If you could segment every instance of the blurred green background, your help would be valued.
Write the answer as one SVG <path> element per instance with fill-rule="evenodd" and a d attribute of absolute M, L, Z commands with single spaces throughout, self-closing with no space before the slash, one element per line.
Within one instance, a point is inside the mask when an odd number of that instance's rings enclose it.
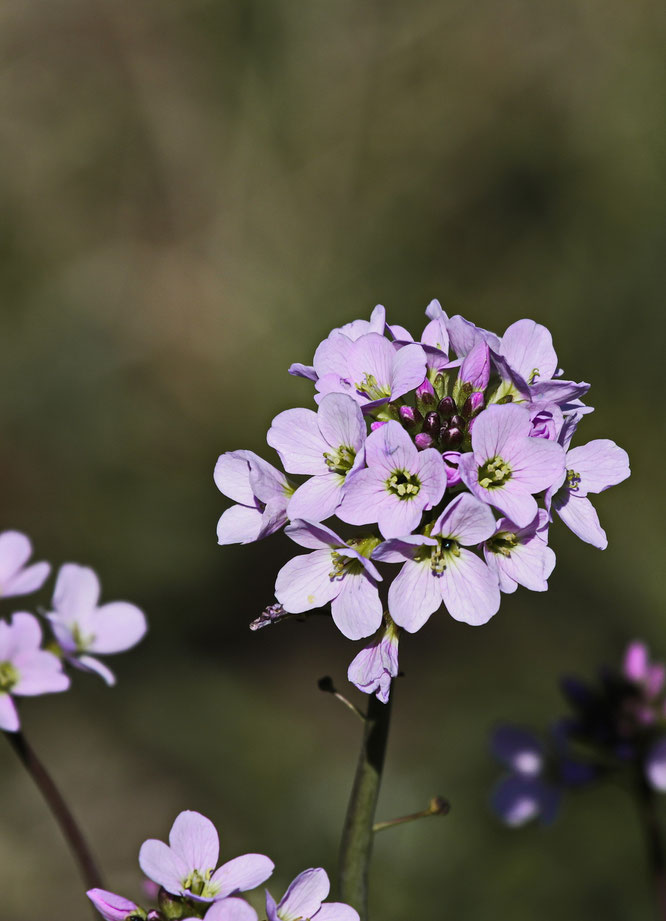
<path fill-rule="evenodd" d="M 649 919 L 641 839 L 632 807 L 619 790 L 601 789 L 571 802 L 553 828 L 507 831 L 490 814 L 486 799 L 499 770 L 488 755 L 488 732 L 501 719 L 543 726 L 562 711 L 555 682 L 563 671 L 589 673 L 602 661 L 616 662 L 627 639 L 642 636 L 663 659 L 663 374 L 664 128 L 664 14 L 658 0 L 429 0 L 366 2 L 308 0 L 6 0 L 0 12 L 0 184 L 2 524 L 31 534 L 39 558 L 88 564 L 100 571 L 105 599 L 128 598 L 146 609 L 152 630 L 141 647 L 115 660 L 119 684 L 112 692 L 93 677 L 76 675 L 72 692 L 24 704 L 27 733 L 69 796 L 103 864 L 110 889 L 139 897 L 138 847 L 146 837 L 164 837 L 179 809 L 194 807 L 221 828 L 225 856 L 258 849 L 277 860 L 274 895 L 303 867 L 324 865 L 334 874 L 338 835 L 358 749 L 359 725 L 315 684 L 327 672 L 344 688 L 346 665 L 356 650 L 323 617 L 251 634 L 246 625 L 271 600 L 274 575 L 293 550 L 282 536 L 246 548 L 216 546 L 215 523 L 226 502 L 211 482 L 218 453 L 245 446 L 274 459 L 263 438 L 275 413 L 311 400 L 310 385 L 286 375 L 290 361 L 307 361 L 330 328 L 386 305 L 391 320 L 420 331 L 429 299 L 499 332 L 524 315 L 550 326 L 566 374 L 593 383 L 581 440 L 609 436 L 629 450 L 634 476 L 596 503 L 611 544 L 602 554 L 557 525 L 551 540 L 559 559 L 546 596 L 519 590 L 486 627 L 473 630 L 441 614 L 405 643 L 380 818 L 416 810 L 437 792 L 453 801 L 451 816 L 385 832 L 377 839 L 372 898 L 376 921 L 415 919 Z M 0 749 L 0 914 L 15 921 L 75 921 L 89 917 L 81 886 L 53 822 L 7 747 Z M 4 601 L 3 616 L 24 605 Z"/>

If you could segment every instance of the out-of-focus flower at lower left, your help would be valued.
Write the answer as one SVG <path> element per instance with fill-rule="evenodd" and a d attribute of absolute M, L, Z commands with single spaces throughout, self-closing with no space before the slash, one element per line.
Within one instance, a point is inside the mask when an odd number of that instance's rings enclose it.
<path fill-rule="evenodd" d="M 60 658 L 42 648 L 42 630 L 36 617 L 26 612 L 14 613 L 10 624 L 0 620 L 0 729 L 9 732 L 17 732 L 21 726 L 13 696 L 35 696 L 63 691 L 69 687 L 70 679 L 64 672 Z"/>

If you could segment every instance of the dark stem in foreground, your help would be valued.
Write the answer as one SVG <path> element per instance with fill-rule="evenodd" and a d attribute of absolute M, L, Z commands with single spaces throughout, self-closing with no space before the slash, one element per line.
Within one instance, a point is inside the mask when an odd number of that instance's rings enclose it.
<path fill-rule="evenodd" d="M 370 696 L 361 749 L 343 831 L 339 862 L 339 883 L 341 899 L 359 912 L 362 921 L 368 921 L 368 880 L 374 834 L 373 827 L 387 744 L 390 723 L 391 701 L 386 704 L 381 703 L 375 696 Z"/>
<path fill-rule="evenodd" d="M 637 798 L 641 822 L 643 829 L 647 848 L 648 862 L 656 899 L 657 911 L 657 917 L 662 921 L 666 921 L 666 854 L 657 815 L 657 799 L 654 791 L 644 778 L 640 778 L 638 786 Z"/>
<path fill-rule="evenodd" d="M 85 840 L 70 810 L 51 777 L 21 732 L 4 732 L 5 736 L 42 794 L 71 849 L 87 889 L 103 887 L 101 876 Z"/>

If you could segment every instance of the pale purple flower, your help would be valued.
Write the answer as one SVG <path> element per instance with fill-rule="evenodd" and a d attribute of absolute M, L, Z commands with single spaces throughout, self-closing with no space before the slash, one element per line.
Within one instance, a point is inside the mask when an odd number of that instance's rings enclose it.
<path fill-rule="evenodd" d="M 340 363 L 340 358 L 345 352 L 345 340 L 354 341 L 361 336 L 371 332 L 383 334 L 386 326 L 385 317 L 385 308 L 381 305 L 377 305 L 372 312 L 370 321 L 356 320 L 332 330 L 328 337 L 321 343 L 315 354 L 314 364 L 310 366 L 299 363 L 292 364 L 289 369 L 289 373 L 295 376 L 306 378 L 316 382 L 320 376 L 332 372 L 331 361 L 335 373 L 343 371 L 346 366 L 343 357 Z"/>
<path fill-rule="evenodd" d="M 219 855 L 219 838 L 213 823 L 198 812 L 184 810 L 175 820 L 169 834 L 169 844 L 153 839 L 146 840 L 140 849 L 139 863 L 143 873 L 171 894 L 192 899 L 199 902 L 211 902 L 225 899 L 240 892 L 252 889 L 264 882 L 273 872 L 274 864 L 268 857 L 258 854 L 248 854 L 232 859 L 216 869 Z"/>
<path fill-rule="evenodd" d="M 399 630 L 389 617 L 385 617 L 385 622 L 380 631 L 370 644 L 358 653 L 351 663 L 348 670 L 348 680 L 364 693 L 373 694 L 383 703 L 387 703 L 389 698 L 392 679 L 398 675 L 398 654 Z"/>
<path fill-rule="evenodd" d="M 424 380 L 426 373 L 426 356 L 420 345 L 410 344 L 400 348 L 378 333 L 367 333 L 353 342 L 343 335 L 329 343 L 326 354 L 315 355 L 315 363 L 319 376 L 316 387 L 320 394 L 316 397 L 318 403 L 327 392 L 346 392 L 367 411 L 396 399 L 417 387 Z"/>
<path fill-rule="evenodd" d="M 343 903 L 324 903 L 330 891 L 329 880 L 324 868 L 311 868 L 301 873 L 293 881 L 278 905 L 267 890 L 266 895 L 266 905 L 267 921 L 359 921 L 359 916 L 355 909 Z"/>
<path fill-rule="evenodd" d="M 538 816 L 546 825 L 555 818 L 561 801 L 561 791 L 543 778 L 545 762 L 543 747 L 538 739 L 531 733 L 514 726 L 503 726 L 494 732 L 491 741 L 492 753 L 512 771 L 496 785 L 491 796 L 491 805 L 496 814 L 510 827 L 519 827 Z"/>
<path fill-rule="evenodd" d="M 419 452 L 406 431 L 396 421 L 389 421 L 386 425 L 370 434 L 365 443 L 366 468 L 355 473 L 347 479 L 342 504 L 337 511 L 339 519 L 352 524 L 377 523 L 382 534 L 386 539 L 411 533 L 419 524 L 423 511 L 431 508 L 441 500 L 446 486 L 445 466 L 440 453 L 432 447 Z"/>
<path fill-rule="evenodd" d="M 474 625 L 485 624 L 499 610 L 500 594 L 497 577 L 480 558 L 466 547 L 476 545 L 490 537 L 495 531 L 495 519 L 489 507 L 466 492 L 453 500 L 435 522 L 428 535 L 409 535 L 387 541 L 374 550 L 373 558 L 385 562 L 405 562 L 388 591 L 389 612 L 395 623 L 412 633 L 417 631 L 443 603 L 453 618 Z"/>
<path fill-rule="evenodd" d="M 108 667 L 91 654 L 113 654 L 127 650 L 137 644 L 146 633 L 147 627 L 144 613 L 135 605 L 122 601 L 112 602 L 99 606 L 100 586 L 98 578 L 93 569 L 70 563 L 60 568 L 56 582 L 52 603 L 53 609 L 47 616 L 65 657 L 71 664 L 83 670 L 97 673 L 110 685 L 115 684 L 115 677 Z"/>
<path fill-rule="evenodd" d="M 0 597 L 10 597 L 28 594 L 37 591 L 44 583 L 50 572 L 50 564 L 46 562 L 41 562 L 26 566 L 27 562 L 32 553 L 32 546 L 28 537 L 20 532 L 14 531 L 6 531 L 0 534 Z"/>
<path fill-rule="evenodd" d="M 13 614 L 11 624 L 0 620 L 0 729 L 7 732 L 19 731 L 20 723 L 13 696 L 33 696 L 64 691 L 69 687 L 70 679 L 63 671 L 60 659 L 55 655 L 41 648 L 42 630 L 36 617 L 29 613 L 21 612 Z"/>
<path fill-rule="evenodd" d="M 561 483 L 564 470 L 564 451 L 560 445 L 551 441 L 529 437 L 531 429 L 530 415 L 527 408 L 512 404 L 490 406 L 476 418 L 472 434 L 472 452 L 461 456 L 459 467 L 461 478 L 475 496 L 496 508 L 520 527 L 528 526 L 536 517 L 538 508 L 533 495 L 557 483 Z"/>
<path fill-rule="evenodd" d="M 217 524 L 218 544 L 247 543 L 265 538 L 281 528 L 287 522 L 287 507 L 293 488 L 283 473 L 251 451 L 238 450 L 220 454 L 214 472 L 214 481 L 220 491 L 236 503 L 223 513 Z"/>
<path fill-rule="evenodd" d="M 520 528 L 505 517 L 498 521 L 496 533 L 484 543 L 484 555 L 487 565 L 496 572 L 501 590 L 506 593 L 514 592 L 519 584 L 533 591 L 547 591 L 547 580 L 554 568 L 556 560 L 554 553 L 547 545 L 548 514 L 540 509 L 537 516 L 527 527 Z"/>
<path fill-rule="evenodd" d="M 557 357 L 553 347 L 551 334 L 547 328 L 529 319 L 521 319 L 508 327 L 500 341 L 499 352 L 508 362 L 512 369 L 518 373 L 530 386 L 537 381 L 550 381 L 558 369 Z"/>
<path fill-rule="evenodd" d="M 659 792 L 666 792 L 666 737 L 662 736 L 655 742 L 651 746 L 647 754 L 644 765 L 645 774 L 649 784 L 655 790 Z"/>
<path fill-rule="evenodd" d="M 116 894 L 99 888 L 92 888 L 86 893 L 96 909 L 106 921 L 128 921 L 135 918 L 145 918 L 147 913 L 134 902 Z"/>
<path fill-rule="evenodd" d="M 275 595 L 287 612 L 299 613 L 323 606 L 330 602 L 333 620 L 340 631 L 350 639 L 359 639 L 370 635 L 377 630 L 382 620 L 382 607 L 377 587 L 382 577 L 368 557 L 379 541 L 374 537 L 354 539 L 347 542 L 325 525 L 297 519 L 284 530 L 296 543 L 314 551 L 308 554 L 295 557 L 282 567 L 277 577 Z"/>
<path fill-rule="evenodd" d="M 600 524 L 596 511 L 587 497 L 589 493 L 599 493 L 624 480 L 631 474 L 627 452 L 608 439 L 599 439 L 567 451 L 565 459 L 565 471 L 546 493 L 546 506 L 554 509 L 565 524 L 582 540 L 600 549 L 605 549 L 608 543 L 606 535 Z"/>
<path fill-rule="evenodd" d="M 347 475 L 364 464 L 361 449 L 366 437 L 366 425 L 360 407 L 350 396 L 340 393 L 330 393 L 322 399 L 317 412 L 304 408 L 286 410 L 275 417 L 267 436 L 268 444 L 277 451 L 285 469 L 290 473 L 311 475 L 310 479 L 297 488 L 289 502 L 288 513 L 290 519 L 305 518 L 321 521 L 331 516 L 342 500 L 342 492 Z"/>

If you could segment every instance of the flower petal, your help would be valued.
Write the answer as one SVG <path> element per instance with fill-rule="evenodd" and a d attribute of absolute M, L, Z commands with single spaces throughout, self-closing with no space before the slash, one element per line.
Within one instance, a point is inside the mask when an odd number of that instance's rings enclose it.
<path fill-rule="evenodd" d="M 258 916 L 256 912 L 244 899 L 230 897 L 220 901 L 215 902 L 208 910 L 205 915 L 205 921 L 258 921 Z"/>
<path fill-rule="evenodd" d="M 382 605 L 376 585 L 365 571 L 359 575 L 345 575 L 342 580 L 342 587 L 337 597 L 333 599 L 331 606 L 332 617 L 337 627 L 347 638 L 355 640 L 369 636 L 378 629 L 382 621 Z"/>
<path fill-rule="evenodd" d="M 244 450 L 235 450 L 237 451 L 226 452 L 219 456 L 214 471 L 214 482 L 221 493 L 236 502 L 248 506 L 254 506 L 254 494 L 250 484 L 249 476 L 250 468 L 250 459 L 257 456 L 252 452 Z"/>
<path fill-rule="evenodd" d="M 399 349 L 394 357 L 391 379 L 391 398 L 395 399 L 418 387 L 426 377 L 426 353 L 418 344 L 410 344 Z"/>
<path fill-rule="evenodd" d="M 330 472 L 324 475 L 312 477 L 296 489 L 286 509 L 290 519 L 309 519 L 322 521 L 330 517 L 335 511 L 342 501 L 344 480 L 339 474 Z"/>
<path fill-rule="evenodd" d="M 567 490 L 561 490 L 553 499 L 553 506 L 564 523 L 582 540 L 602 550 L 607 547 L 608 541 L 605 532 L 601 526 L 596 511 L 589 499 L 575 496 Z"/>
<path fill-rule="evenodd" d="M 274 869 L 274 863 L 266 855 L 250 853 L 235 858 L 223 864 L 212 876 L 211 882 L 220 885 L 219 889 L 215 896 L 215 900 L 224 899 L 235 893 L 254 889 L 270 877 Z"/>
<path fill-rule="evenodd" d="M 17 710 L 12 698 L 7 692 L 0 692 L 0 730 L 7 732 L 14 732 L 18 731 L 20 727 L 20 723 Z"/>
<path fill-rule="evenodd" d="M 4 595 L 4 585 L 6 581 L 17 573 L 24 565 L 32 554 L 32 546 L 29 538 L 24 533 L 9 530 L 0 534 L 0 595 Z"/>
<path fill-rule="evenodd" d="M 366 439 L 366 426 L 362 412 L 357 402 L 350 396 L 340 393 L 332 393 L 324 396 L 319 405 L 318 416 L 318 423 L 322 436 L 330 446 L 336 449 L 342 446 L 348 446 L 358 452 Z"/>
<path fill-rule="evenodd" d="M 267 443 L 277 451 L 285 469 L 289 472 L 297 474 L 322 474 L 328 472 L 324 455 L 331 447 L 320 432 L 317 413 L 312 410 L 304 408 L 294 408 L 280 413 L 274 418 L 267 435 Z"/>
<path fill-rule="evenodd" d="M 566 467 L 579 474 L 581 478 L 576 493 L 576 497 L 583 497 L 590 493 L 598 493 L 621 482 L 630 476 L 630 470 L 627 452 L 608 439 L 596 439 L 582 446 L 571 449 L 566 456 Z"/>
<path fill-rule="evenodd" d="M 312 520 L 295 518 L 285 529 L 285 533 L 294 541 L 301 546 L 311 549 L 339 548 L 346 546 L 344 540 L 330 528 L 320 523 L 318 519 Z"/>
<path fill-rule="evenodd" d="M 439 579 L 439 586 L 442 598 L 450 615 L 455 619 L 475 626 L 484 624 L 498 611 L 500 604 L 500 593 L 497 578 L 484 562 L 471 551 L 461 548 L 458 556 L 447 554 L 446 567 Z"/>
<path fill-rule="evenodd" d="M 516 772 L 526 776 L 534 776 L 540 773 L 544 764 L 543 746 L 539 740 L 530 732 L 516 726 L 507 725 L 497 728 L 491 738 L 491 747 L 494 755 L 501 761 Z"/>
<path fill-rule="evenodd" d="M 66 620 L 75 621 L 88 614 L 96 607 L 99 598 L 100 590 L 99 581 L 94 571 L 90 568 L 71 563 L 62 565 L 59 571 L 54 591 L 53 604 L 57 612 Z"/>
<path fill-rule="evenodd" d="M 330 574 L 334 568 L 330 550 L 317 550 L 312 553 L 295 557 L 283 566 L 277 577 L 275 590 L 276 598 L 289 613 L 299 613 L 326 605 L 342 591 L 340 581 L 331 578 Z"/>
<path fill-rule="evenodd" d="M 219 837 L 214 825 L 209 819 L 195 811 L 188 810 L 180 813 L 175 820 L 169 834 L 169 843 L 173 852 L 184 861 L 189 870 L 213 870 L 217 865 L 219 854 Z"/>
<path fill-rule="evenodd" d="M 330 902 L 323 904 L 320 909 L 313 917 L 312 921 L 360 921 L 360 917 L 357 911 L 347 904 Z"/>
<path fill-rule="evenodd" d="M 282 921 L 297 921 L 309 918 L 317 912 L 330 890 L 330 884 L 326 871 L 322 868 L 311 868 L 298 875 L 290 885 L 285 895 L 278 905 L 278 912 Z"/>
<path fill-rule="evenodd" d="M 46 562 L 39 562 L 20 571 L 14 576 L 9 578 L 0 585 L 0 596 L 7 597 L 28 594 L 37 591 L 44 583 L 50 574 L 51 568 L 50 564 Z"/>
<path fill-rule="evenodd" d="M 217 541 L 219 545 L 225 545 L 237 543 L 248 543 L 257 540 L 261 528 L 263 515 L 258 508 L 241 505 L 233 505 L 222 514 L 217 525 Z"/>
<path fill-rule="evenodd" d="M 463 493 L 452 501 L 436 521 L 432 530 L 433 535 L 437 534 L 467 546 L 475 545 L 491 537 L 495 532 L 496 525 L 494 516 L 488 505 L 470 494 Z"/>
<path fill-rule="evenodd" d="M 137 904 L 114 893 L 98 888 L 87 890 L 87 895 L 97 910 L 106 921 L 126 921 L 127 918 L 139 909 Z"/>
<path fill-rule="evenodd" d="M 147 630 L 146 618 L 142 611 L 134 605 L 127 602 L 119 601 L 106 604 L 97 609 L 93 622 L 94 638 L 87 648 L 92 652 L 102 654 L 108 654 L 120 652 L 130 648 L 137 644 L 145 634 Z"/>
<path fill-rule="evenodd" d="M 409 435 L 397 421 L 391 420 L 385 425 L 370 433 L 365 443 L 366 463 L 368 467 L 376 468 L 388 477 L 398 470 L 403 470 L 414 473 L 417 471 L 419 463 L 418 451 Z"/>
<path fill-rule="evenodd" d="M 37 696 L 47 693 L 54 693 L 68 690 L 70 683 L 70 679 L 63 671 L 60 659 L 49 651 L 41 650 L 32 654 L 27 663 L 22 664 L 18 655 L 15 659 L 15 664 L 19 673 L 19 678 L 12 690 L 13 694 L 21 696 Z"/>
<path fill-rule="evenodd" d="M 507 360 L 513 369 L 519 373 L 524 380 L 550 380 L 557 369 L 557 357 L 552 344 L 552 336 L 547 328 L 529 319 L 521 319 L 508 327 L 501 340 L 500 352 Z"/>
<path fill-rule="evenodd" d="M 528 437 L 531 427 L 529 412 L 525 407 L 510 403 L 500 405 L 494 404 L 489 406 L 476 417 L 472 431 L 472 447 L 477 462 L 482 463 L 497 456 L 503 457 L 503 450 L 507 443 L 511 443 L 518 439 Z"/>
<path fill-rule="evenodd" d="M 142 844 L 139 854 L 139 865 L 145 876 L 152 880 L 172 894 L 180 894 L 182 887 L 182 881 L 185 880 L 192 868 L 165 843 L 156 839 L 149 839 Z"/>
<path fill-rule="evenodd" d="M 96 674 L 102 678 L 108 686 L 113 687 L 116 683 L 116 679 L 114 674 L 104 663 L 92 656 L 82 655 L 69 660 L 73 666 L 79 668 L 83 671 L 91 672 Z"/>
<path fill-rule="evenodd" d="M 412 633 L 417 632 L 441 605 L 442 601 L 439 589 L 438 578 L 434 575 L 429 560 L 424 562 L 407 561 L 389 588 L 388 599 L 389 611 L 395 623 Z"/>

